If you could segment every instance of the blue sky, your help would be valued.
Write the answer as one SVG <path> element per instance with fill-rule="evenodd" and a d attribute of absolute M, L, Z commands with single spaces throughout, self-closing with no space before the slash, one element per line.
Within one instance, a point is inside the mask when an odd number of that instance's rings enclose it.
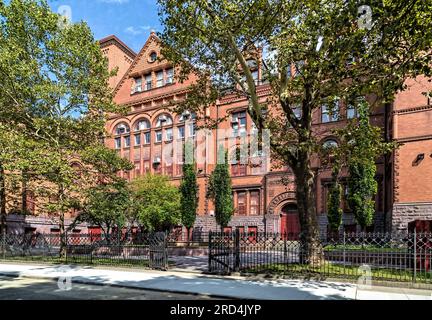
<path fill-rule="evenodd" d="M 152 29 L 156 31 L 162 31 L 157 12 L 157 5 L 156 0 L 49 0 L 49 3 L 55 13 L 63 6 L 69 6 L 71 9 L 72 21 L 76 22 L 82 20 L 86 21 L 92 30 L 96 39 L 100 39 L 109 35 L 114 34 L 117 36 L 135 51 L 138 52 L 144 44 Z"/>

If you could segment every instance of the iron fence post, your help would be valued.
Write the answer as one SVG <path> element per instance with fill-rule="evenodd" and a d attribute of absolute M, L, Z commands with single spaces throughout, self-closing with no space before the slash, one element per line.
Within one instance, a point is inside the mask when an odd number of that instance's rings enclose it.
<path fill-rule="evenodd" d="M 238 229 L 236 229 L 235 236 L 235 268 L 234 268 L 236 272 L 239 272 L 240 268 L 240 230 Z"/>
<path fill-rule="evenodd" d="M 208 271 L 211 272 L 212 272 L 211 266 L 212 250 L 212 231 L 210 231 L 208 237 Z"/>
<path fill-rule="evenodd" d="M 5 230 L 2 230 L 2 252 L 3 260 L 5 260 L 6 246 L 6 235 Z"/>
<path fill-rule="evenodd" d="M 343 263 L 345 269 L 346 261 L 346 234 L 344 230 L 343 237 Z"/>
<path fill-rule="evenodd" d="M 417 240 L 416 231 L 414 228 L 413 238 L 414 236 L 414 262 L 413 260 L 414 266 L 413 280 L 414 284 L 416 282 L 417 266 Z"/>

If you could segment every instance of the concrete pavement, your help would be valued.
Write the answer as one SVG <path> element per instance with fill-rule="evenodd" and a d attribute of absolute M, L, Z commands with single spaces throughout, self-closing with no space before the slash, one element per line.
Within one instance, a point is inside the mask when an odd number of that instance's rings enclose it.
<path fill-rule="evenodd" d="M 0 300 L 97 300 L 190 300 L 210 300 L 211 298 L 207 296 L 198 295 L 182 294 L 149 290 L 108 286 L 81 284 L 77 283 L 73 283 L 71 290 L 63 290 L 57 286 L 57 282 L 50 279 L 28 278 L 20 278 L 0 276 Z"/>
<path fill-rule="evenodd" d="M 36 265 L 0 263 L 0 275 L 16 277 L 27 277 L 56 280 L 61 279 L 69 279 L 72 283 L 82 283 L 96 285 L 111 285 L 129 288 L 157 290 L 165 292 L 172 292 L 239 299 L 280 300 L 382 300 L 390 299 L 395 300 L 431 300 L 432 291 L 388 288 L 382 289 L 375 287 L 370 290 L 361 290 L 354 284 L 345 283 L 279 279 L 275 280 L 250 280 L 239 277 L 218 277 L 196 273 L 174 272 L 166 272 L 150 270 L 96 268 L 79 266 Z"/>

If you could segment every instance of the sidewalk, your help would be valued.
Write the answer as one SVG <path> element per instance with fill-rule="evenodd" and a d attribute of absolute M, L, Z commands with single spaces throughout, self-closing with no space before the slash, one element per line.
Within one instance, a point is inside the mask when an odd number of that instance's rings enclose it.
<path fill-rule="evenodd" d="M 297 280 L 248 280 L 238 277 L 217 277 L 194 273 L 176 272 L 162 272 L 150 270 L 116 269 L 72 266 L 34 265 L 0 263 L 0 275 L 15 277 L 26 277 L 51 279 L 56 282 L 59 277 L 71 279 L 73 290 L 73 283 L 81 283 L 103 285 L 108 285 L 182 293 L 188 293 L 238 299 L 281 300 L 386 300 L 432 300 L 432 291 L 394 288 L 381 288 L 374 287 L 373 291 L 365 290 L 359 290 L 356 285 L 344 283 Z"/>

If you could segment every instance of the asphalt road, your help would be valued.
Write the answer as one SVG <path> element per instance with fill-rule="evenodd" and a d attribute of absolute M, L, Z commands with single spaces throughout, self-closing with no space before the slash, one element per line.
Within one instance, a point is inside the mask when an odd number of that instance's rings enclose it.
<path fill-rule="evenodd" d="M 43 279 L 23 278 L 15 278 L 0 276 L 0 300 L 118 300 L 176 300 L 180 299 L 185 300 L 208 300 L 212 298 L 206 296 L 181 294 L 124 288 L 107 286 L 88 285 L 84 284 L 72 283 L 70 290 L 65 290 L 59 289 L 57 282 Z"/>

